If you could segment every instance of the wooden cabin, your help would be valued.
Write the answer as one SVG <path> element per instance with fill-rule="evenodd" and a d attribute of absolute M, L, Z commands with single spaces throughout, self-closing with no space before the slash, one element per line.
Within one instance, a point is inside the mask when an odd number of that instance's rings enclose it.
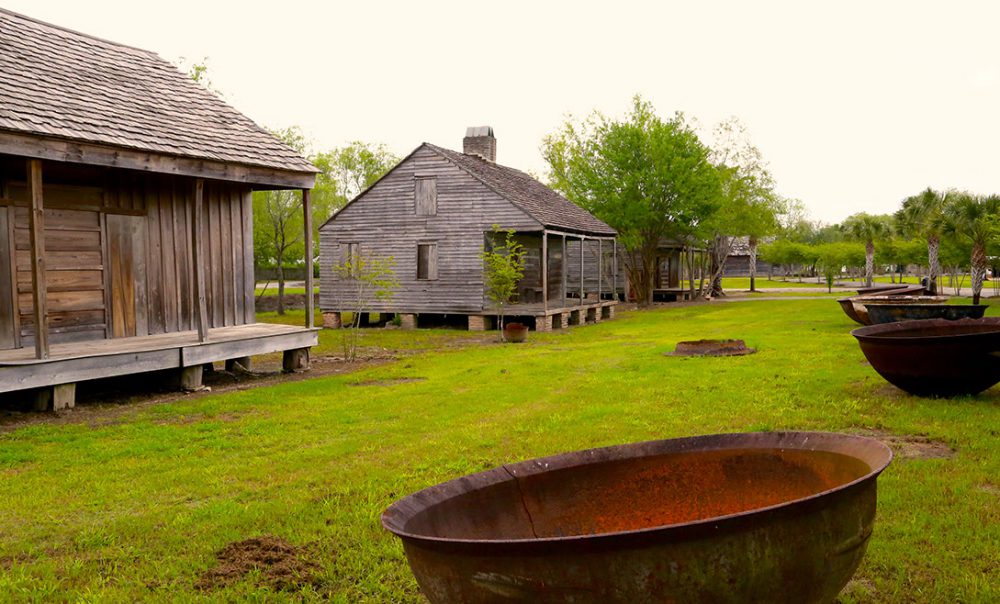
<path fill-rule="evenodd" d="M 367 309 L 382 316 L 401 314 L 404 327 L 433 323 L 444 317 L 460 318 L 473 330 L 488 329 L 497 311 L 484 292 L 483 265 L 480 254 L 494 225 L 514 231 L 527 252 L 525 271 L 517 289 L 516 300 L 506 309 L 507 316 L 519 318 L 540 331 L 613 317 L 617 282 L 614 229 L 525 173 L 496 163 L 496 140 L 490 127 L 468 128 L 461 153 L 424 142 L 381 179 L 359 195 L 320 228 L 321 307 L 325 326 L 340 327 L 342 312 L 352 310 L 350 283 L 338 278 L 333 268 L 354 254 L 393 259 L 400 286 L 392 298 L 376 301 Z M 589 254 L 600 261 L 586 262 Z"/>
<path fill-rule="evenodd" d="M 48 409 L 73 406 L 76 382 L 167 369 L 188 389 L 200 386 L 202 367 L 211 362 L 237 360 L 246 366 L 250 356 L 284 350 L 288 369 L 304 366 L 317 337 L 309 311 L 304 328 L 255 322 L 251 192 L 258 189 L 301 189 L 306 210 L 317 170 L 301 156 L 154 53 L 80 34 L 0 9 L 0 392 L 27 391 Z"/>

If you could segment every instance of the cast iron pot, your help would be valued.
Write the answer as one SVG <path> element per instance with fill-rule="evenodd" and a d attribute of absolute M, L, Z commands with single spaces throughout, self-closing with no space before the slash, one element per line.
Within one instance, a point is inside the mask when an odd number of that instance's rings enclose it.
<path fill-rule="evenodd" d="M 907 321 L 874 325 L 856 329 L 851 332 L 857 339 L 864 354 L 874 369 L 890 383 L 914 395 L 946 397 L 977 394 L 1000 381 L 1000 317 L 987 317 L 980 319 L 966 319 L 954 320 L 938 319 Z"/>
<path fill-rule="evenodd" d="M 524 324 L 514 322 L 505 324 L 503 332 L 505 341 L 513 343 L 518 343 L 525 342 L 527 338 L 528 329 Z"/>
<path fill-rule="evenodd" d="M 965 318 L 974 319 L 981 319 L 989 305 L 972 305 L 922 304 L 918 305 L 904 304 L 865 304 L 871 324 L 877 324 L 913 320 L 943 319 L 956 320 Z"/>
<path fill-rule="evenodd" d="M 942 304 L 948 301 L 948 296 L 937 296 L 889 295 L 873 296 L 857 296 L 846 299 L 853 307 L 853 312 L 848 312 L 846 303 L 841 302 L 841 306 L 845 313 L 854 320 L 863 325 L 872 325 L 871 320 L 868 315 L 867 304 L 906 304 L 910 305 L 935 304 Z"/>
<path fill-rule="evenodd" d="M 401 538 L 409 564 L 424 594 L 434 603 L 585 602 L 707 602 L 830 603 L 849 580 L 862 558 L 874 525 L 876 502 L 876 478 L 893 457 L 886 445 L 868 438 L 828 433 L 745 433 L 662 440 L 582 451 L 507 465 L 430 487 L 394 503 L 382 515 L 383 526 Z"/>

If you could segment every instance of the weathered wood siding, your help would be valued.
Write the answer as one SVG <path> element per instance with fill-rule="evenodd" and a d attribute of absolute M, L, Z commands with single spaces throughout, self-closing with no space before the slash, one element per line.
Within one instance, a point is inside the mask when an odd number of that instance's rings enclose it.
<path fill-rule="evenodd" d="M 430 149 L 422 146 L 361 197 L 345 208 L 320 229 L 321 309 L 327 311 L 347 310 L 349 295 L 331 267 L 343 262 L 347 244 L 359 243 L 362 253 L 394 258 L 400 286 L 392 300 L 374 303 L 372 310 L 379 312 L 438 313 L 480 312 L 483 307 L 482 265 L 479 256 L 485 240 L 484 235 L 495 224 L 520 231 L 541 231 L 541 225 L 481 182 Z M 415 180 L 419 178 L 436 177 L 436 214 L 432 216 L 417 216 Z M 436 243 L 438 278 L 434 280 L 417 280 L 417 246 L 422 243 Z"/>
<path fill-rule="evenodd" d="M 98 169 L 82 169 L 46 161 L 43 167 L 43 192 L 45 212 L 45 253 L 49 326 L 52 343 L 175 332 L 195 329 L 194 270 L 191 248 L 194 179 L 183 177 Z M 204 204 L 205 223 L 200 237 L 207 247 L 205 268 L 210 327 L 218 327 L 254 323 L 252 258 L 251 189 L 245 184 L 207 182 Z M 22 160 L 0 157 L 0 280 L 10 277 L 17 294 L 7 306 L 0 294 L 0 349 L 10 343 L 5 333 L 12 328 L 21 347 L 33 344 L 35 332 L 28 227 L 27 193 Z"/>

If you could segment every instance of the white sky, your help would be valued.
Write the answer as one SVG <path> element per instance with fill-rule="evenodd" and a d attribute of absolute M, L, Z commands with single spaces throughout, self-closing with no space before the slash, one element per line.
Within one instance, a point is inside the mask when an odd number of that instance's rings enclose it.
<path fill-rule="evenodd" d="M 1000 48 L 996 42 L 1000 2 L 839 1 L 669 2 L 507 0 L 503 2 L 373 1 L 334 2 L 272 1 L 1 0 L 5 8 L 72 29 L 154 51 L 170 60 L 208 58 L 211 79 L 233 105 L 264 126 L 300 125 L 319 150 L 356 140 L 383 142 L 402 156 L 424 140 L 459 150 L 466 125 L 492 125 L 498 139 L 498 162 L 542 174 L 546 167 L 538 149 L 544 135 L 556 129 L 569 113 L 581 118 L 595 108 L 614 115 L 627 111 L 632 95 L 640 92 L 666 118 L 679 109 L 708 128 L 730 115 L 739 116 L 769 163 L 782 194 L 804 200 L 812 218 L 834 223 L 857 211 L 892 212 L 903 198 L 928 186 L 1000 193 Z"/>

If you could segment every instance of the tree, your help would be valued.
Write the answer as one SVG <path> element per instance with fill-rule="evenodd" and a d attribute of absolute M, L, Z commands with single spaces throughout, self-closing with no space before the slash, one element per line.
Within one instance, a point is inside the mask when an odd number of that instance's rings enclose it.
<path fill-rule="evenodd" d="M 630 113 L 623 119 L 613 119 L 596 112 L 580 123 L 569 120 L 557 131 L 544 138 L 542 152 L 549 165 L 548 179 L 551 186 L 616 229 L 624 252 L 625 269 L 639 304 L 648 306 L 652 301 L 658 247 L 665 239 L 688 244 L 701 237 L 705 223 L 720 207 L 719 173 L 708 160 L 709 150 L 679 112 L 670 120 L 659 119 L 651 104 L 636 96 Z"/>
<path fill-rule="evenodd" d="M 944 211 L 949 202 L 948 195 L 940 193 L 929 187 L 919 194 L 906 198 L 896 216 L 903 230 L 910 235 L 923 238 L 927 242 L 928 264 L 928 292 L 932 294 L 937 293 L 937 280 L 940 273 L 939 251 L 941 231 L 944 221 Z"/>
<path fill-rule="evenodd" d="M 340 203 L 332 209 L 338 209 L 354 198 L 380 178 L 401 160 L 383 144 L 368 143 L 360 141 L 353 141 L 346 146 L 316 155 L 314 162 L 322 171 L 323 177 L 330 180 L 332 192 Z"/>
<path fill-rule="evenodd" d="M 369 311 L 373 302 L 391 299 L 398 287 L 399 283 L 395 275 L 395 262 L 392 256 L 384 258 L 362 253 L 347 257 L 344 262 L 333 267 L 334 272 L 338 279 L 344 282 L 337 290 L 341 298 L 339 306 L 353 312 L 352 321 L 342 332 L 342 341 L 345 359 L 351 361 L 356 359 L 362 315 Z"/>
<path fill-rule="evenodd" d="M 277 273 L 278 291 L 277 313 L 281 315 L 285 313 L 284 302 L 285 279 L 284 274 L 285 259 L 296 255 L 304 257 L 303 240 L 303 222 L 301 198 L 300 192 L 291 190 L 275 190 L 253 192 L 255 265 L 262 266 L 274 261 Z M 297 126 L 273 131 L 273 134 L 299 153 L 305 156 L 306 146 L 305 137 Z M 305 294 L 312 295 L 312 291 Z"/>
<path fill-rule="evenodd" d="M 716 231 L 712 243 L 711 296 L 723 295 L 721 279 L 726 259 L 731 251 L 733 236 L 747 236 L 750 256 L 750 290 L 755 291 L 757 249 L 759 238 L 777 232 L 779 225 L 777 217 L 780 207 L 780 201 L 774 190 L 774 182 L 761 153 L 750 141 L 745 126 L 734 116 L 718 124 L 713 132 L 714 141 L 711 159 L 719 171 L 723 205 L 721 210 L 714 214 L 711 221 Z"/>
<path fill-rule="evenodd" d="M 525 251 L 522 245 L 515 239 L 513 230 L 502 230 L 495 223 L 480 256 L 483 263 L 484 287 L 486 294 L 497 308 L 499 339 L 503 342 L 503 327 L 505 308 L 515 293 L 517 284 L 523 276 L 524 268 Z"/>
<path fill-rule="evenodd" d="M 855 240 L 865 243 L 865 286 L 871 288 L 873 283 L 874 265 L 875 241 L 886 237 L 891 233 L 890 220 L 887 216 L 876 216 L 865 213 L 859 213 L 848 217 L 842 224 L 842 228 Z"/>
<path fill-rule="evenodd" d="M 988 266 L 986 251 L 988 244 L 996 238 L 1000 224 L 1000 195 L 978 196 L 963 192 L 954 194 L 951 202 L 944 208 L 944 220 L 941 232 L 945 234 L 954 235 L 972 244 L 970 263 L 974 305 L 979 303 L 982 288 Z"/>

